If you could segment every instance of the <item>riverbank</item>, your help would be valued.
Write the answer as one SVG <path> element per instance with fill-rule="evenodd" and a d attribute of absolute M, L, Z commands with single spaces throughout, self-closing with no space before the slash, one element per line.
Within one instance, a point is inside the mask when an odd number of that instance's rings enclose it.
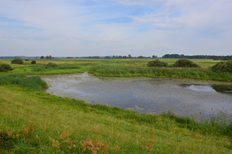
<path fill-rule="evenodd" d="M 199 124 L 188 118 L 182 118 L 174 116 L 171 112 L 161 115 L 141 114 L 131 111 L 100 105 L 91 105 L 84 102 L 56 96 L 28 87 L 23 88 L 15 85 L 0 85 L 0 111 L 1 115 L 0 128 L 0 150 L 4 153 L 89 153 L 99 152 L 118 153 L 219 153 L 231 153 L 232 130 L 231 125 L 220 125 L 214 120 L 208 123 Z"/>

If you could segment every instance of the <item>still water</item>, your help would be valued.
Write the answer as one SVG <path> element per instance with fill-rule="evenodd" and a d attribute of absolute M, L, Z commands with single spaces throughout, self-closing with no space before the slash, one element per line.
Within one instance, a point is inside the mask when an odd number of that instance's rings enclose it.
<path fill-rule="evenodd" d="M 232 116 L 232 84 L 224 84 L 216 82 L 206 81 L 201 81 L 182 79 L 156 78 L 120 78 L 98 77 L 93 76 L 86 73 L 81 74 L 46 76 L 41 77 L 50 85 L 46 92 L 59 96 L 72 98 L 84 101 L 91 104 L 104 104 L 144 113 L 159 114 L 170 110 L 179 116 L 192 117 L 198 120 L 219 113 L 225 113 Z"/>

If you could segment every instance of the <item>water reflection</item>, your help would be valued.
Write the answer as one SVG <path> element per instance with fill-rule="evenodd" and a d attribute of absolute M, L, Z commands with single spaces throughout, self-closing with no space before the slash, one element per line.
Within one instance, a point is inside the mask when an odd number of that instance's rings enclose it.
<path fill-rule="evenodd" d="M 212 85 L 212 88 L 218 92 L 223 93 L 232 94 L 232 85 Z"/>
<path fill-rule="evenodd" d="M 179 86 L 195 91 L 210 92 L 216 92 L 228 94 L 232 94 L 232 85 L 225 84 L 223 85 L 215 84 L 211 85 L 207 85 L 193 84 L 182 84 Z"/>
<path fill-rule="evenodd" d="M 219 85 L 214 82 L 204 81 L 186 80 L 162 78 L 110 78 L 102 77 L 100 78 L 92 76 L 87 73 L 82 74 L 68 75 L 46 76 L 41 77 L 50 85 L 47 91 L 48 92 L 55 95 L 82 100 L 92 104 L 105 104 L 112 106 L 120 107 L 125 109 L 134 110 L 138 112 L 145 113 L 159 114 L 171 110 L 179 116 L 184 116 L 193 117 L 196 119 L 200 119 L 203 117 L 207 117 L 218 112 L 224 112 L 232 115 L 232 104 L 231 85 Z"/>
<path fill-rule="evenodd" d="M 181 84 L 180 86 L 184 87 L 191 90 L 195 91 L 210 92 L 215 92 L 214 88 L 210 85 L 205 85 L 191 84 Z"/>

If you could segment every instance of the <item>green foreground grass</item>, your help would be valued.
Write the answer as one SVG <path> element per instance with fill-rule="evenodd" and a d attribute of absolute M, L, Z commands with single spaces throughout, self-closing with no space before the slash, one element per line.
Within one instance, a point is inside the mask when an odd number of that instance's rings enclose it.
<path fill-rule="evenodd" d="M 97 153 L 176 153 L 232 153 L 232 124 L 219 124 L 214 121 L 199 124 L 188 118 L 183 118 L 177 117 L 170 113 L 160 115 L 140 114 L 133 111 L 127 111 L 122 109 L 110 107 L 102 105 L 91 105 L 84 102 L 72 99 L 60 97 L 45 93 L 34 86 L 25 85 L 20 82 L 5 84 L 0 83 L 0 151 L 3 153 Z M 27 78 L 34 80 L 31 84 L 39 84 L 41 90 L 44 83 L 35 78 L 27 77 L 20 75 L 15 75 L 13 76 L 17 79 L 18 76 L 22 79 Z M 14 79 L 5 77 L 1 79 L 7 81 Z"/>

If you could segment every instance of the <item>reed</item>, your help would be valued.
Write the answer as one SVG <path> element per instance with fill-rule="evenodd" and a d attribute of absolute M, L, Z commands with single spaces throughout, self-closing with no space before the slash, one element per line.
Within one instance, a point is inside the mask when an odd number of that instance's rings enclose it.
<path fill-rule="evenodd" d="M 202 80 L 212 80 L 219 81 L 232 82 L 232 74 L 223 72 L 219 73 L 213 71 L 209 69 L 197 68 L 175 68 L 171 67 L 167 68 L 162 67 L 162 68 L 139 67 L 133 67 L 123 66 L 119 67 L 105 66 L 97 66 L 90 69 L 90 72 L 95 75 L 100 76 L 105 76 L 126 77 L 138 77 L 142 76 L 147 77 L 165 77 L 182 78 L 186 78 Z"/>
<path fill-rule="evenodd" d="M 21 87 L 32 89 L 39 90 L 44 89 L 48 87 L 45 81 L 44 81 L 38 76 L 31 76 L 29 77 L 24 75 L 14 74 L 6 74 L 1 73 L 0 76 L 0 85 L 17 85 Z"/>

